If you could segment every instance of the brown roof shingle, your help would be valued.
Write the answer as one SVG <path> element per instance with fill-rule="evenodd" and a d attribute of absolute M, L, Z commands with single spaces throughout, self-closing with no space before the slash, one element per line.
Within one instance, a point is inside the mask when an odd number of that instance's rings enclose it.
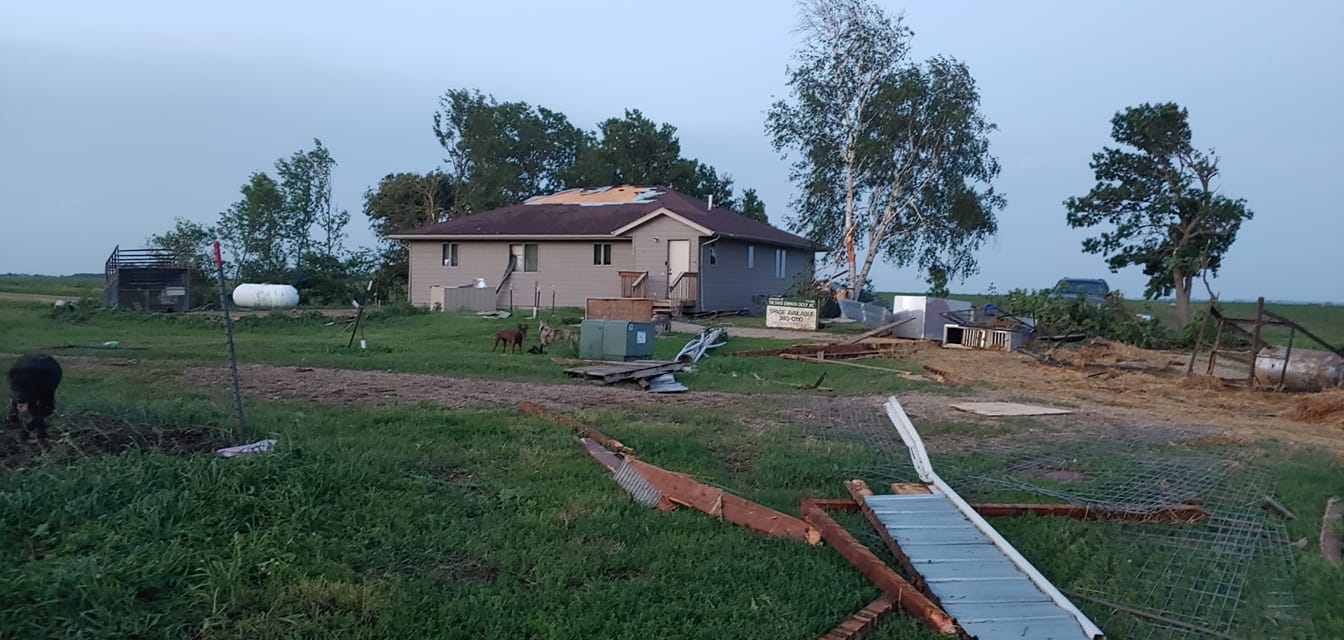
<path fill-rule="evenodd" d="M 815 250 L 815 245 L 806 239 L 754 220 L 722 207 L 708 209 L 706 202 L 666 188 L 623 186 L 597 189 L 573 189 L 554 194 L 532 198 L 524 202 L 391 234 L 390 238 L 412 240 L 417 238 L 487 236 L 503 238 L 519 236 L 607 236 L 659 209 L 666 209 L 723 237 Z"/>

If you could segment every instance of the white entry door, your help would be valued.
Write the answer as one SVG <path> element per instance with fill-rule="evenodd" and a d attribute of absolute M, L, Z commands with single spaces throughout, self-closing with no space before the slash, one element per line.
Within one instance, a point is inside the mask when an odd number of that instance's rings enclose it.
<path fill-rule="evenodd" d="M 668 286 L 668 296 L 672 294 L 671 288 L 678 276 L 690 270 L 691 258 L 689 240 L 683 239 L 679 240 L 667 240 L 668 258 L 667 262 L 668 268 L 667 280 Z"/>

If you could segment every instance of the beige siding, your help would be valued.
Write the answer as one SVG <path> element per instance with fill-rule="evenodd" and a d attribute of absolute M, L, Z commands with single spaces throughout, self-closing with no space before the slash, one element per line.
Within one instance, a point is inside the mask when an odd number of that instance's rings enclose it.
<path fill-rule="evenodd" d="M 550 306 L 554 289 L 556 305 L 582 307 L 588 297 L 619 297 L 621 292 L 619 270 L 632 270 L 631 242 L 615 238 L 612 242 L 612 264 L 608 266 L 593 265 L 593 241 L 538 241 L 537 272 L 515 271 L 508 281 L 513 289 L 513 301 L 516 306 L 531 306 L 535 286 L 541 290 L 542 305 Z M 408 241 L 409 251 L 410 302 L 417 305 L 428 305 L 431 285 L 456 286 L 473 282 L 477 278 L 484 278 L 491 289 L 498 287 L 509 261 L 509 241 L 458 241 L 458 267 L 442 267 L 442 241 Z M 499 293 L 498 301 L 501 306 L 509 305 L 509 293 L 507 285 Z"/>
<path fill-rule="evenodd" d="M 649 275 L 648 295 L 655 298 L 666 297 L 669 281 L 667 240 L 689 240 L 690 252 L 690 271 L 699 271 L 700 264 L 698 246 L 701 239 L 697 231 L 670 217 L 658 216 L 629 232 L 633 246 L 633 271 L 647 271 Z M 677 274 L 670 274 L 674 279 Z"/>
<path fill-rule="evenodd" d="M 701 305 L 701 309 L 712 311 L 750 308 L 753 295 L 778 295 L 787 292 L 800 277 L 810 276 L 813 270 L 814 253 L 796 249 L 787 249 L 785 278 L 777 278 L 775 269 L 776 251 L 782 247 L 755 244 L 754 268 L 748 268 L 748 247 L 753 245 L 724 239 L 702 248 Z M 718 264 L 709 264 L 710 245 L 714 248 Z"/>

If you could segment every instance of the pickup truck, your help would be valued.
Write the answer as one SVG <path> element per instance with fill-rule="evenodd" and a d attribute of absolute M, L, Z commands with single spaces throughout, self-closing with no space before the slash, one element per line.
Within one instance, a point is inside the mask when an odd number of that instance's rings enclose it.
<path fill-rule="evenodd" d="M 1104 301 L 1109 292 L 1109 287 L 1106 281 L 1102 279 L 1062 278 L 1055 286 L 1049 295 L 1050 299 L 1068 299 L 1081 298 L 1088 303 L 1100 303 Z"/>

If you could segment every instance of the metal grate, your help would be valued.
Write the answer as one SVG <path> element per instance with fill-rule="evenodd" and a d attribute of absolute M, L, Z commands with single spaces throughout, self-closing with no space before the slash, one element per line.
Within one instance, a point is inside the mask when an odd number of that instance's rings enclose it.
<path fill-rule="evenodd" d="M 1078 525 L 1095 534 L 1096 551 L 1117 564 L 1117 571 L 1091 574 L 1077 584 L 1057 582 L 1100 624 L 1110 637 L 1161 640 L 1243 637 L 1306 639 L 1315 637 L 1309 614 L 1297 605 L 1293 587 L 1296 571 L 1294 551 L 1283 523 L 1260 508 L 1261 499 L 1274 493 L 1274 482 L 1268 471 L 1223 449 L 1213 453 L 1191 441 L 1218 432 L 1206 427 L 1159 425 L 1140 427 L 1103 427 L 1069 431 L 1032 428 L 1029 434 L 1016 430 L 977 439 L 961 435 L 925 435 L 935 464 L 949 484 L 969 501 L 1026 501 L 1025 494 L 1066 502 L 1118 508 L 1199 502 L 1210 515 L 1198 524 L 1096 522 Z M 907 482 L 917 479 L 907 453 L 886 416 L 862 403 L 798 413 L 799 422 L 835 435 L 861 439 L 883 453 L 884 462 L 867 469 L 850 469 L 846 473 L 880 482 Z"/>

